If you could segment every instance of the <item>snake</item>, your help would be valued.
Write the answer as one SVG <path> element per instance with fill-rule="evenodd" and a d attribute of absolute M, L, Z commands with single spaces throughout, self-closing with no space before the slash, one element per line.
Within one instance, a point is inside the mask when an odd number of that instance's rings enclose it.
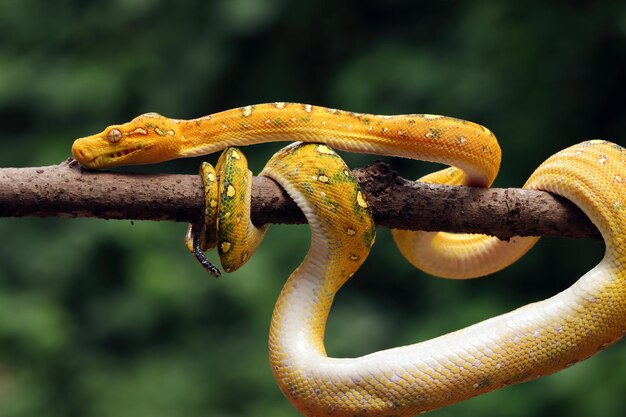
<path fill-rule="evenodd" d="M 271 369 L 284 396 L 305 416 L 366 417 L 411 416 L 446 406 L 490 391 L 556 372 L 587 358 L 623 337 L 626 331 L 626 150 L 617 144 L 597 139 L 576 144 L 551 156 L 532 173 L 523 188 L 547 191 L 570 200 L 590 218 L 602 235 L 606 248 L 602 261 L 565 290 L 549 298 L 432 339 L 352 358 L 329 358 L 324 347 L 324 330 L 334 297 L 342 285 L 359 269 L 373 245 L 376 230 L 370 209 L 356 179 L 334 149 L 438 162 L 449 166 L 419 179 L 431 183 L 489 188 L 499 170 L 501 151 L 493 132 L 481 125 L 447 116 L 414 114 L 387 116 L 357 113 L 306 104 L 279 102 L 239 107 L 191 120 L 172 119 L 150 112 L 125 123 L 107 127 L 102 132 L 75 140 L 72 155 L 86 168 L 101 169 L 119 165 L 150 164 L 177 158 L 197 156 L 225 150 L 215 169 L 205 162 L 200 169 L 206 196 L 206 208 L 196 223 L 190 225 L 185 241 L 208 271 L 216 274 L 216 268 L 200 255 L 202 251 L 216 246 L 225 271 L 233 271 L 249 259 L 267 226 L 256 227 L 249 219 L 251 175 L 239 146 L 274 141 L 295 142 L 276 153 L 260 174 L 276 181 L 300 207 L 311 227 L 311 246 L 301 265 L 288 278 L 275 305 L 270 327 L 269 350 Z M 394 241 L 409 262 L 430 274 L 450 278 L 471 278 L 490 274 L 515 262 L 535 244 L 539 237 L 516 237 L 506 242 L 486 235 L 393 230 Z"/>

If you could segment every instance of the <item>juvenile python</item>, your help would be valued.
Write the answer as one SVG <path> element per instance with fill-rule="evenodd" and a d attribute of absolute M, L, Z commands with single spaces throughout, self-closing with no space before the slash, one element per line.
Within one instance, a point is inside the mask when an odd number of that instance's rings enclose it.
<path fill-rule="evenodd" d="M 489 187 L 496 175 L 500 161 L 500 149 L 490 130 L 476 124 L 443 116 L 423 115 L 381 116 L 353 113 L 309 105 L 279 102 L 234 109 L 193 120 L 176 120 L 149 113 L 75 142 L 71 152 L 83 166 L 98 169 L 117 165 L 142 164 L 211 153 L 232 146 L 279 140 L 313 142 L 292 144 L 276 154 L 261 173 L 276 180 L 302 209 L 311 227 L 312 243 L 304 262 L 291 274 L 277 302 L 272 319 L 269 345 L 272 370 L 284 395 L 306 416 L 410 416 L 454 403 L 499 388 L 556 372 L 589 356 L 621 338 L 626 331 L 626 151 L 618 145 L 596 139 L 567 148 L 548 159 L 532 175 L 524 187 L 548 191 L 563 196 L 579 206 L 599 229 L 606 243 L 606 253 L 601 263 L 564 291 L 552 297 L 431 340 L 350 359 L 328 358 L 323 345 L 324 328 L 334 295 L 344 282 L 361 266 L 374 239 L 374 225 L 366 203 L 351 172 L 329 147 L 357 152 L 396 156 L 444 163 L 453 166 L 424 177 L 421 181 Z M 250 175 L 241 152 L 230 147 L 220 159 L 216 172 L 204 165 L 201 171 L 207 193 L 207 207 L 203 221 L 191 227 L 185 241 L 195 252 L 217 245 L 225 269 L 233 270 L 246 262 L 264 232 L 249 222 L 249 195 Z M 394 237 L 404 255 L 415 265 L 432 274 L 456 279 L 490 274 L 514 262 L 536 242 L 537 238 L 516 238 L 507 243 L 487 236 L 394 231 Z"/>

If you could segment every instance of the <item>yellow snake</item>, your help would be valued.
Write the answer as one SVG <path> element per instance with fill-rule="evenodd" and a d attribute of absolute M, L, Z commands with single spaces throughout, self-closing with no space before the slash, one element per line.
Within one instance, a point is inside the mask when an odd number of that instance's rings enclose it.
<path fill-rule="evenodd" d="M 511 384 L 550 374 L 585 358 L 621 338 L 626 331 L 626 151 L 618 145 L 598 140 L 587 141 L 566 149 L 549 158 L 532 175 L 524 187 L 548 191 L 566 197 L 583 210 L 602 233 L 607 248 L 603 261 L 568 289 L 552 297 L 431 340 L 350 359 L 327 358 L 323 344 L 325 323 L 336 291 L 363 263 L 374 237 L 374 228 L 367 205 L 351 173 L 329 147 L 351 151 L 397 156 L 439 162 L 454 166 L 422 178 L 426 181 L 488 187 L 499 169 L 500 150 L 493 134 L 480 125 L 452 118 L 429 115 L 380 116 L 354 113 L 303 104 L 277 103 L 241 107 L 193 120 L 174 120 L 150 113 L 76 141 L 71 152 L 86 168 L 102 168 L 116 165 L 154 163 L 175 158 L 207 154 L 230 147 L 279 140 L 314 142 L 291 145 L 276 154 L 262 172 L 282 185 L 304 212 L 312 229 L 312 245 L 303 263 L 290 276 L 276 305 L 270 331 L 270 355 L 272 370 L 284 395 L 306 416 L 410 416 L 454 403 Z M 249 223 L 249 173 L 241 152 L 231 148 L 222 156 L 216 172 L 205 166 L 201 169 L 207 192 L 207 207 L 203 224 L 192 226 L 186 243 L 204 249 L 217 245 L 226 269 L 235 269 L 248 259 L 263 233 Z M 488 274 L 511 264 L 534 244 L 538 238 L 516 238 L 507 243 L 487 236 L 395 231 L 394 236 L 403 254 L 415 265 L 435 275 L 462 278 Z"/>

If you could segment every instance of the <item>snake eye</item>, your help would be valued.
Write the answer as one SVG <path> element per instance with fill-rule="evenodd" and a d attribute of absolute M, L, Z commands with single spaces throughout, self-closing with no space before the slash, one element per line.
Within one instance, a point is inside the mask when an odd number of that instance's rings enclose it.
<path fill-rule="evenodd" d="M 107 138 L 110 143 L 116 143 L 120 141 L 122 137 L 122 133 L 117 129 L 113 129 L 108 132 Z"/>

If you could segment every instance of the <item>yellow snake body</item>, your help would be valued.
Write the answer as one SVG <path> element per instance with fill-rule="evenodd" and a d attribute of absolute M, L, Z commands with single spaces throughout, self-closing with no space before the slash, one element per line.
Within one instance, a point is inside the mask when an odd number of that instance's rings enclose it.
<path fill-rule="evenodd" d="M 301 266 L 288 279 L 275 308 L 270 331 L 270 355 L 273 372 L 285 396 L 306 416 L 408 416 L 440 407 L 492 390 L 554 372 L 583 359 L 623 336 L 626 324 L 626 150 L 612 143 L 595 140 L 575 145 L 549 158 L 533 174 L 525 186 L 552 192 L 574 201 L 591 219 L 603 234 L 607 249 L 603 261 L 569 288 L 553 297 L 432 340 L 351 359 L 328 358 L 324 349 L 324 327 L 336 291 L 359 267 L 367 255 L 374 236 L 373 222 L 358 185 L 341 160 L 326 145 L 296 144 L 281 150 L 261 173 L 278 181 L 305 213 L 312 229 L 312 246 Z M 349 151 L 386 154 L 442 162 L 456 166 L 425 177 L 428 182 L 490 186 L 499 166 L 500 151 L 492 133 L 476 124 L 439 116 L 411 115 L 389 117 L 357 114 L 299 104 L 277 103 L 239 108 L 191 121 L 172 120 L 153 114 L 141 116 L 124 125 L 112 126 L 99 134 L 75 141 L 73 153 L 84 166 L 96 168 L 133 163 L 149 163 L 216 151 L 232 145 L 244 145 L 271 140 L 297 140 L 320 143 Z M 396 241 L 411 262 L 431 272 L 450 277 L 469 277 L 487 274 L 508 265 L 530 248 L 537 238 L 517 238 L 511 243 L 487 237 L 417 232 L 395 232 Z M 245 184 L 220 173 L 220 203 L 231 208 L 230 198 L 235 198 Z M 234 268 L 248 259 L 245 245 L 227 246 L 239 259 Z"/>

